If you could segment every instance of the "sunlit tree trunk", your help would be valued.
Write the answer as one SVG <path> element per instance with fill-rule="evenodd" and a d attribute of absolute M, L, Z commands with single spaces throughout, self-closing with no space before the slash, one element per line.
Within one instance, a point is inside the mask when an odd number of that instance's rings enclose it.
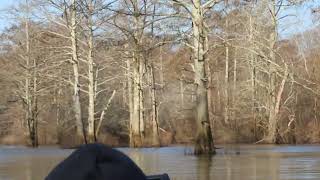
<path fill-rule="evenodd" d="M 143 117 L 143 113 L 141 108 L 143 107 L 140 103 L 142 102 L 141 97 L 142 99 L 142 88 L 140 72 L 141 71 L 140 67 L 140 57 L 138 57 L 136 51 L 133 56 L 133 81 L 132 86 L 133 84 L 132 93 L 132 113 L 129 113 L 133 116 L 129 119 L 131 120 L 130 135 L 131 139 L 130 140 L 130 146 L 133 147 L 139 147 L 143 145 L 143 137 L 144 139 L 143 128 L 144 124 L 143 119 L 140 119 Z"/>
<path fill-rule="evenodd" d="M 251 88 L 252 92 L 251 97 L 252 109 L 251 109 L 253 121 L 253 128 L 254 140 L 257 140 L 257 130 L 256 105 L 256 66 L 255 57 L 253 53 L 249 52 L 249 54 L 248 56 L 251 68 Z M 248 40 L 251 48 L 255 47 L 254 46 L 254 42 L 253 25 L 253 17 L 250 13 L 249 15 L 249 38 Z"/>
<path fill-rule="evenodd" d="M 155 78 L 154 69 L 153 65 L 151 65 L 149 70 L 150 82 L 150 87 L 151 91 L 150 92 L 151 96 L 152 108 L 152 117 L 151 121 L 152 127 L 152 146 L 160 146 L 159 128 L 158 117 L 158 111 L 156 93 Z"/>
<path fill-rule="evenodd" d="M 114 97 L 116 93 L 116 91 L 114 90 L 106 105 L 102 111 L 100 117 L 99 122 L 98 122 L 96 127 L 95 130 L 95 137 L 96 139 L 95 140 L 99 139 L 98 138 L 102 123 L 103 120 L 107 110 L 108 110 L 111 104 L 112 100 Z"/>
<path fill-rule="evenodd" d="M 224 102 L 225 100 L 224 105 L 224 120 L 226 124 L 229 124 L 229 47 L 230 46 L 226 45 L 225 50 L 225 84 L 224 93 L 225 97 Z"/>
<path fill-rule="evenodd" d="M 26 115 L 26 119 L 29 133 L 29 137 L 32 147 L 37 147 L 38 145 L 38 132 L 37 134 L 38 126 L 37 128 L 38 122 L 38 115 L 37 84 L 38 83 L 37 76 L 37 63 L 35 58 L 31 56 L 31 45 L 29 18 L 29 1 L 27 0 L 25 1 L 26 5 L 26 12 L 27 16 L 25 19 L 25 43 L 26 41 L 25 49 L 26 54 L 25 58 L 26 62 L 26 69 L 25 90 L 25 97 Z"/>
<path fill-rule="evenodd" d="M 73 85 L 73 104 L 74 114 L 76 122 L 76 133 L 78 139 L 79 137 L 80 141 L 83 141 L 83 139 L 86 143 L 86 137 L 83 123 L 82 118 L 82 113 L 80 99 L 80 84 L 79 63 L 78 57 L 77 36 L 77 25 L 76 16 L 77 12 L 76 5 L 76 0 L 72 0 L 71 7 L 71 17 L 70 22 L 71 20 L 70 29 L 71 40 L 72 58 L 72 63 L 74 80 Z"/>
<path fill-rule="evenodd" d="M 201 0 L 193 0 L 192 12 L 193 32 L 193 55 L 194 61 L 195 79 L 197 100 L 196 103 L 196 114 L 197 130 L 196 135 L 195 154 L 200 154 L 213 153 L 215 152 L 209 119 L 208 104 L 208 97 L 206 67 L 208 48 L 208 29 L 204 21 L 204 9 L 202 6 Z"/>
<path fill-rule="evenodd" d="M 180 78 L 180 104 L 182 110 L 184 107 L 184 82 L 183 81 L 184 77 L 183 74 Z"/>
<path fill-rule="evenodd" d="M 88 128 L 87 133 L 88 143 L 92 143 L 96 141 L 95 132 L 95 84 L 94 67 L 93 52 L 94 47 L 93 42 L 93 22 L 92 24 L 93 7 L 92 0 L 88 1 L 88 17 L 87 21 L 88 31 L 88 55 L 87 59 L 88 67 L 88 114 Z"/>
<path fill-rule="evenodd" d="M 276 70 L 273 64 L 269 62 L 269 77 L 268 98 L 268 106 L 269 110 L 268 123 L 268 128 L 266 140 L 267 143 L 274 143 L 276 142 L 277 130 L 277 124 L 276 107 L 275 109 L 276 103 Z M 276 8 L 275 5 L 275 0 L 272 0 L 270 4 L 271 8 L 270 9 L 271 18 L 272 22 L 272 27 L 269 39 L 269 48 L 270 54 L 269 52 L 270 60 L 271 62 L 275 62 L 275 55 L 274 48 L 277 38 L 277 21 L 275 15 Z"/>
<path fill-rule="evenodd" d="M 33 67 L 32 78 L 33 82 L 32 91 L 32 108 L 31 125 L 31 129 L 30 134 L 32 145 L 33 147 L 37 147 L 39 143 L 38 140 L 38 101 L 38 87 L 37 68 L 38 66 L 36 58 L 33 58 Z"/>
<path fill-rule="evenodd" d="M 269 44 L 270 58 L 270 62 L 274 62 L 269 64 L 269 110 L 268 129 L 267 136 L 264 140 L 268 143 L 278 143 L 279 134 L 278 129 L 279 124 L 278 124 L 280 105 L 288 75 L 288 68 L 286 63 L 284 61 L 284 67 L 281 71 L 281 75 L 283 76 L 279 77 L 282 79 L 278 89 L 277 91 L 277 84 L 276 80 L 277 76 L 277 69 L 273 63 L 275 63 L 276 61 L 276 43 L 278 39 L 278 22 L 276 14 L 277 4 L 276 0 L 272 0 L 270 4 L 271 8 L 270 9 L 269 7 L 272 20 L 272 31 L 270 34 Z"/>
<path fill-rule="evenodd" d="M 139 6 L 139 1 L 133 0 L 132 2 L 134 18 L 134 28 L 133 38 L 131 42 L 133 46 L 133 51 L 132 58 L 133 56 L 132 67 L 132 75 L 133 79 L 132 88 L 132 111 L 134 111 L 129 114 L 133 116 L 129 118 L 131 119 L 130 125 L 130 147 L 140 147 L 144 145 L 145 118 L 144 117 L 144 100 L 143 83 L 143 79 L 145 72 L 145 62 L 143 58 L 142 43 L 142 38 L 144 29 L 143 25 L 144 21 L 142 13 L 140 12 L 141 10 Z"/>

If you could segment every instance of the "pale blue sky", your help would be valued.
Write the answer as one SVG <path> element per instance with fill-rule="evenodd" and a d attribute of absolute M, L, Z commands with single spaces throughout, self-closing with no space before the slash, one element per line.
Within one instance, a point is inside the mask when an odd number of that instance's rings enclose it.
<path fill-rule="evenodd" d="M 288 17 L 282 20 L 280 24 L 281 24 L 280 33 L 282 37 L 287 37 L 293 34 L 294 34 L 305 31 L 305 30 L 310 29 L 319 24 L 319 23 L 315 22 L 310 10 L 313 7 L 320 5 L 320 0 L 313 0 L 313 1 L 302 6 L 296 8 L 292 8 L 282 11 L 283 16 L 284 15 L 291 14 L 296 16 L 294 17 Z M 1 31 L 6 27 L 10 26 L 10 21 L 4 14 L 5 9 L 20 1 L 21 0 L 0 0 L 0 31 Z"/>
<path fill-rule="evenodd" d="M 306 3 L 303 5 L 298 7 L 294 7 L 289 9 L 283 10 L 281 14 L 284 15 L 295 15 L 293 16 L 289 16 L 285 18 L 280 21 L 281 24 L 280 33 L 282 37 L 287 37 L 293 34 L 299 33 L 309 29 L 311 29 L 318 25 L 320 23 L 314 18 L 314 14 L 312 14 L 311 9 L 316 7 L 320 5 L 320 0 L 313 0 L 312 2 Z"/>
<path fill-rule="evenodd" d="M 10 25 L 10 23 L 8 19 L 5 15 L 5 12 L 7 8 L 11 6 L 20 1 L 21 0 L 0 0 L 0 31 L 1 31 L 6 27 Z"/>

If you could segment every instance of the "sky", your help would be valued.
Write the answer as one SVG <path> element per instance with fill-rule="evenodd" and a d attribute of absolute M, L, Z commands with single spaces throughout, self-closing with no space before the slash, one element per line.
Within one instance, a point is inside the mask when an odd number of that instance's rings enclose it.
<path fill-rule="evenodd" d="M 320 6 L 320 0 L 313 0 L 301 6 L 288 9 L 284 10 L 281 12 L 281 16 L 286 15 L 293 15 L 295 16 L 290 16 L 281 20 L 280 23 L 280 27 L 279 31 L 280 35 L 282 38 L 286 38 L 298 33 L 300 33 L 306 30 L 311 29 L 320 23 L 319 19 L 319 23 L 315 22 L 312 14 L 310 9 L 318 5 Z M 0 0 L 0 31 L 4 30 L 6 27 L 10 26 L 10 21 L 5 15 L 5 9 L 8 8 L 16 3 L 20 1 L 21 0 Z"/>
<path fill-rule="evenodd" d="M 320 6 L 320 0 L 313 0 L 313 2 L 306 3 L 303 5 L 297 7 L 289 8 L 291 9 L 286 9 L 282 11 L 280 16 L 290 15 L 280 20 L 280 27 L 279 32 L 282 37 L 290 37 L 290 36 L 295 34 L 300 33 L 313 28 L 319 24 L 311 10 L 313 8 Z"/>
<path fill-rule="evenodd" d="M 9 20 L 8 19 L 5 15 L 6 9 L 18 2 L 20 0 L 0 0 L 0 31 L 4 30 L 4 28 L 9 26 L 10 24 Z"/>

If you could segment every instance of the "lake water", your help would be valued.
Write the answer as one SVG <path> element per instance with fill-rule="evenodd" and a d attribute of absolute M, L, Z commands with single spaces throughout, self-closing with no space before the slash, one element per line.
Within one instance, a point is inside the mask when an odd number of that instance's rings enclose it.
<path fill-rule="evenodd" d="M 249 145 L 220 145 L 221 149 L 217 149 L 217 155 L 211 157 L 205 156 L 197 157 L 185 154 L 192 152 L 192 148 L 182 147 L 152 148 L 150 149 L 137 149 L 121 148 L 119 149 L 128 155 L 143 169 L 146 174 L 151 174 L 168 173 L 172 180 L 320 180 L 320 146 L 315 145 L 295 146 Z M 11 146 L 0 146 L 0 180 L 42 180 L 55 165 L 62 160 L 72 152 L 72 150 L 63 150 L 52 147 L 44 147 L 37 149 L 31 149 L 23 147 Z"/>

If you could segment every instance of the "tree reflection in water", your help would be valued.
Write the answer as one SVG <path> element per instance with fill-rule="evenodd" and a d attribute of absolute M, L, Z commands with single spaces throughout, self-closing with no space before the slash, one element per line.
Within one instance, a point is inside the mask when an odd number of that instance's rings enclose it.
<path fill-rule="evenodd" d="M 202 155 L 198 157 L 197 158 L 197 170 L 198 178 L 196 179 L 201 180 L 210 180 L 210 173 L 212 165 L 212 156 L 208 155 Z"/>

